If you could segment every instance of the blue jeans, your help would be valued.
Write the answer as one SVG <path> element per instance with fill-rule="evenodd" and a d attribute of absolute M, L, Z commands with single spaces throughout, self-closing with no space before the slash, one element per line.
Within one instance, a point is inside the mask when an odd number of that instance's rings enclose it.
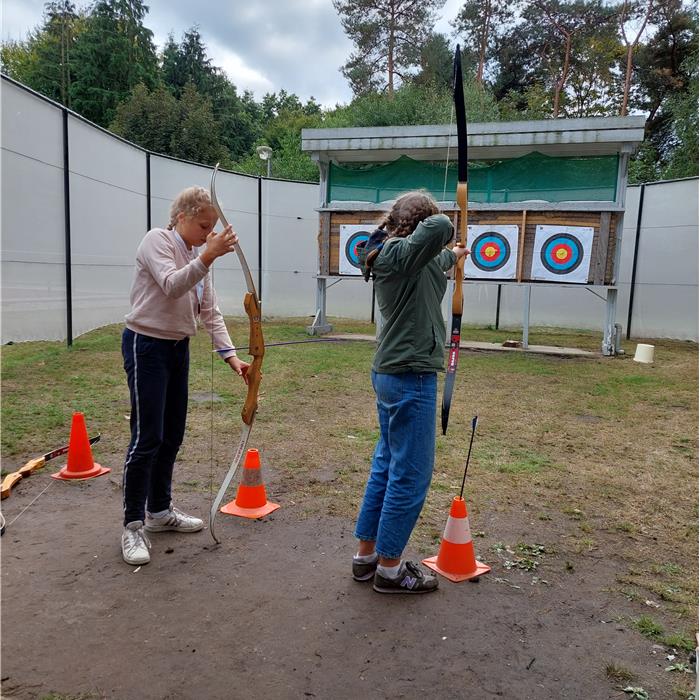
<path fill-rule="evenodd" d="M 189 337 L 178 341 L 155 338 L 138 333 L 126 328 L 122 337 L 122 351 L 131 399 L 131 438 L 124 466 L 123 483 L 124 524 L 139 520 L 144 522 L 146 505 L 151 513 L 169 509 L 171 502 L 171 486 L 174 462 L 184 436 L 188 401 Z"/>
<path fill-rule="evenodd" d="M 380 436 L 376 446 L 364 497 L 356 524 L 355 535 L 360 540 L 375 541 L 377 554 L 386 558 L 393 559 L 401 557 L 425 501 L 432 475 L 434 462 L 437 384 L 437 373 L 411 373 L 393 374 L 377 373 L 372 371 L 372 383 L 376 394 L 380 431 Z"/>

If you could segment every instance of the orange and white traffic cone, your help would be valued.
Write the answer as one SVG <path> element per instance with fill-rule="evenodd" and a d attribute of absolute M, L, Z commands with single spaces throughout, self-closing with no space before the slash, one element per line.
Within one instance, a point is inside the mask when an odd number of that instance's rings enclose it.
<path fill-rule="evenodd" d="M 465 499 L 456 496 L 452 503 L 450 512 L 444 532 L 438 555 L 424 560 L 423 564 L 452 581 L 457 582 L 475 578 L 490 571 L 489 566 L 476 560 L 474 552 L 473 542 L 470 530 Z"/>
<path fill-rule="evenodd" d="M 237 516 L 255 519 L 260 518 L 278 509 L 280 505 L 268 501 L 262 477 L 259 451 L 255 449 L 249 449 L 246 454 L 243 466 L 243 471 L 235 500 L 223 506 L 220 510 L 224 513 Z"/>
<path fill-rule="evenodd" d="M 103 467 L 99 464 L 95 463 L 92 456 L 91 448 L 83 414 L 76 411 L 73 416 L 69 444 L 67 463 L 59 472 L 52 474 L 52 478 L 63 480 L 77 480 L 93 478 L 108 473 L 112 469 Z"/>

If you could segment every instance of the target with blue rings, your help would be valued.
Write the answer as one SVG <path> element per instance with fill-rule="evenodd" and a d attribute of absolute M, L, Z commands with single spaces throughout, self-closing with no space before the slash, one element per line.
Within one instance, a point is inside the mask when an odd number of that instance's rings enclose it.
<path fill-rule="evenodd" d="M 487 223 L 485 224 L 472 224 L 468 226 L 467 246 L 470 252 L 465 262 L 465 279 L 482 279 L 505 280 L 516 278 L 519 243 L 519 227 L 513 224 Z"/>
<path fill-rule="evenodd" d="M 340 224 L 339 228 L 338 267 L 338 271 L 339 275 L 361 276 L 362 272 L 360 261 L 360 245 L 367 241 L 374 229 L 373 224 Z"/>
<path fill-rule="evenodd" d="M 370 238 L 370 231 L 361 230 L 363 231 L 358 231 L 349 236 L 345 244 L 345 259 L 356 269 L 360 270 L 361 266 L 359 258 L 359 244 L 365 242 Z"/>
<path fill-rule="evenodd" d="M 560 225 L 553 224 L 537 224 L 530 275 L 532 280 L 553 281 L 559 283 L 586 284 L 590 275 L 592 246 L 594 237 L 594 228 L 590 226 Z"/>
<path fill-rule="evenodd" d="M 507 264 L 511 257 L 511 247 L 509 242 L 506 237 L 499 233 L 494 231 L 488 231 L 480 235 L 472 242 L 470 247 L 471 253 L 471 260 L 475 267 L 486 272 L 493 272 L 501 269 Z"/>
<path fill-rule="evenodd" d="M 566 233 L 558 233 L 549 237 L 543 244 L 540 252 L 540 256 L 542 264 L 549 272 L 559 275 L 566 275 L 574 271 L 581 265 L 584 255 L 583 247 L 580 240 L 576 236 Z"/>

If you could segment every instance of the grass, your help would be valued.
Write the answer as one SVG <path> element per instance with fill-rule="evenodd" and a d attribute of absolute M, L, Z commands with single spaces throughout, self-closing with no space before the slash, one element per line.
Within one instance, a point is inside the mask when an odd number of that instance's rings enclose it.
<path fill-rule="evenodd" d="M 624 358 L 565 358 L 518 353 L 466 352 L 461 353 L 448 434 L 437 438 L 434 481 L 413 539 L 413 547 L 430 553 L 441 536 L 451 497 L 460 491 L 472 416 L 480 416 L 465 489 L 474 528 L 485 529 L 483 551 L 500 539 L 522 540 L 507 527 L 538 528 L 526 536 L 533 541 L 556 542 L 557 554 L 542 562 L 561 572 L 589 570 L 588 557 L 614 557 L 619 564 L 619 599 L 642 606 L 650 596 L 659 602 L 665 629 L 657 638 L 684 648 L 697 618 L 697 562 L 698 359 L 697 344 L 654 339 L 656 363 L 645 366 L 632 361 L 635 343 L 624 343 Z M 272 471 L 277 489 L 309 515 L 329 514 L 354 519 L 377 434 L 374 400 L 369 379 L 373 343 L 343 342 L 267 348 L 260 406 L 250 446 L 261 449 L 264 465 Z M 11 472 L 30 458 L 67 442 L 73 410 L 84 412 L 89 433 L 102 432 L 102 440 L 95 448 L 96 459 L 118 470 L 129 439 L 129 401 L 120 352 L 121 326 L 109 326 L 79 337 L 69 351 L 63 343 L 31 342 L 2 347 L 2 468 Z M 213 358 L 209 338 L 202 332 L 191 342 L 191 394 L 215 392 L 220 401 L 190 401 L 187 432 L 179 460 L 178 488 L 207 493 L 221 481 L 240 431 L 239 412 L 246 389 L 225 364 Z M 529 343 L 600 350 L 599 333 L 533 328 Z M 265 321 L 266 342 L 306 340 L 306 319 Z M 502 342 L 518 333 L 463 327 L 463 339 Z M 360 322 L 331 320 L 337 332 L 373 334 L 374 326 Z M 247 319 L 227 319 L 233 340 L 240 346 L 247 344 Z M 656 628 L 641 621 L 636 628 L 647 635 Z"/>

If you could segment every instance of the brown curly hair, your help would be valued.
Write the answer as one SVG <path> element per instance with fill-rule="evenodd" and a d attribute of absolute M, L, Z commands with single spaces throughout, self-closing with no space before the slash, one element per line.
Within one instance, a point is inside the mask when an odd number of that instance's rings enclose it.
<path fill-rule="evenodd" d="M 396 200 L 390 212 L 383 219 L 377 227 L 386 231 L 389 238 L 396 237 L 405 237 L 411 234 L 420 222 L 432 215 L 439 213 L 439 209 L 435 201 L 426 191 L 414 191 L 403 195 Z"/>

